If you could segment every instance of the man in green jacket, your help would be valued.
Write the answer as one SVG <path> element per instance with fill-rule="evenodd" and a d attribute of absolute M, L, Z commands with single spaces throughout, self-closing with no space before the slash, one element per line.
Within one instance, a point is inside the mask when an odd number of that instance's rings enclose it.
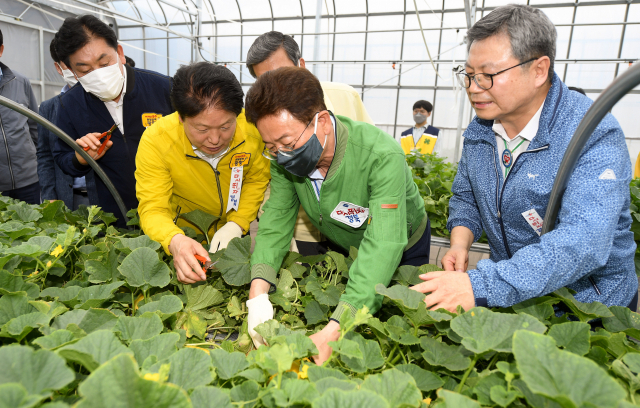
<path fill-rule="evenodd" d="M 249 331 L 257 347 L 263 340 L 253 329 L 260 323 L 273 318 L 273 309 L 267 294 L 275 289 L 276 275 L 289 248 L 299 207 L 303 207 L 314 225 L 334 243 L 347 250 L 352 246 L 359 248 L 358 257 L 349 270 L 349 281 L 329 324 L 321 331 L 311 336 L 320 353 L 314 360 L 320 365 L 332 353 L 328 343 L 339 338 L 339 320 L 345 310 L 353 314 L 365 305 L 373 314 L 381 307 L 382 299 L 375 291 L 375 286 L 380 283 L 387 286 L 398 265 L 421 265 L 429 262 L 430 228 L 423 202 L 401 149 L 392 137 L 371 125 L 334 115 L 325 108 L 321 84 L 309 71 L 296 67 L 286 67 L 262 74 L 249 91 L 246 100 L 246 115 L 249 122 L 255 123 L 266 145 L 264 155 L 271 159 L 271 196 L 264 207 L 252 260 L 252 283 L 247 303 Z"/>

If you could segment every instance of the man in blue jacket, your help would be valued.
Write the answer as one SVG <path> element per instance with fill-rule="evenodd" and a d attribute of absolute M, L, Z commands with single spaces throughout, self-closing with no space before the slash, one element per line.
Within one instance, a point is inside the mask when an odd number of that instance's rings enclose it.
<path fill-rule="evenodd" d="M 56 135 L 43 126 L 38 125 L 38 140 L 37 159 L 42 199 L 50 201 L 62 200 L 69 209 L 76 210 L 81 204 L 90 205 L 89 192 L 94 196 L 96 188 L 94 183 L 87 189 L 85 177 L 73 177 L 64 173 L 60 167 L 55 164 L 52 151 L 58 140 Z M 50 44 L 50 53 L 57 71 L 62 77 L 66 83 L 59 94 L 41 103 L 39 110 L 40 115 L 55 124 L 61 96 L 77 83 L 75 76 L 58 57 L 55 48 L 55 37 Z M 97 197 L 93 197 L 93 202 L 98 202 Z"/>
<path fill-rule="evenodd" d="M 530 6 L 510 5 L 497 8 L 474 25 L 467 33 L 468 58 L 465 68 L 457 74 L 477 114 L 465 132 L 464 148 L 453 187 L 448 224 L 451 234 L 451 248 L 441 260 L 445 271 L 425 274 L 416 289 L 429 294 L 425 300 L 428 307 L 454 310 L 459 304 L 466 310 L 476 306 L 505 307 L 567 287 L 576 291 L 576 300 L 637 308 L 638 284 L 634 266 L 635 242 L 631 231 L 629 183 L 631 178 L 631 165 L 622 130 L 613 116 L 607 115 L 593 133 L 576 166 L 564 195 L 555 230 L 540 237 L 541 230 L 555 176 L 572 135 L 591 104 L 590 99 L 576 92 L 571 92 L 553 71 L 556 37 L 555 27 L 543 12 Z M 478 262 L 477 269 L 466 272 L 470 245 L 481 236 L 483 229 L 491 246 L 491 259 Z"/>
<path fill-rule="evenodd" d="M 138 207 L 135 189 L 135 157 L 142 132 L 159 118 L 173 112 L 170 100 L 171 78 L 155 72 L 130 67 L 126 65 L 122 46 L 118 45 L 116 35 L 112 29 L 94 16 L 85 15 L 75 18 L 67 18 L 56 35 L 56 52 L 59 58 L 74 74 L 82 86 L 75 86 L 61 97 L 56 124 L 82 147 L 88 149 L 87 153 L 95 159 L 113 183 L 128 209 Z M 116 202 L 102 181 L 96 177 L 82 157 L 61 141 L 57 141 L 54 150 L 55 163 L 66 173 L 74 177 L 86 176 L 87 187 L 95 183 L 98 202 L 93 202 L 91 192 L 89 196 L 91 204 L 98 205 L 118 218 L 117 226 L 124 228 L 125 224 Z M 116 124 L 110 141 L 100 140 L 100 135 Z M 105 148 L 100 152 L 101 143 L 105 143 Z"/>

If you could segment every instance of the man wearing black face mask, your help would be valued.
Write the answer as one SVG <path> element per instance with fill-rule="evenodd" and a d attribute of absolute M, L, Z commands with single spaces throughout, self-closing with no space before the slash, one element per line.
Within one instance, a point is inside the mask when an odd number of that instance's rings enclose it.
<path fill-rule="evenodd" d="M 413 119 L 417 125 L 402 132 L 400 142 L 404 152 L 408 154 L 415 149 L 424 154 L 432 154 L 440 131 L 439 129 L 427 124 L 427 120 L 434 108 L 430 102 L 423 100 L 418 100 L 413 106 Z"/>
<path fill-rule="evenodd" d="M 67 18 L 56 35 L 56 54 L 81 84 L 72 88 L 61 97 L 57 115 L 56 124 L 71 137 L 98 163 L 113 183 L 128 209 L 137 208 L 135 172 L 135 159 L 140 139 L 144 131 L 158 119 L 174 112 L 170 100 L 171 78 L 154 72 L 126 66 L 122 46 L 118 44 L 115 32 L 107 25 L 90 14 L 74 18 Z M 118 218 L 115 226 L 126 227 L 122 215 L 114 199 L 102 181 L 96 177 L 82 157 L 58 139 L 53 150 L 54 160 L 65 173 L 75 177 L 87 176 L 85 190 L 74 188 L 74 194 L 84 194 L 92 205 L 98 205 Z M 114 129 L 109 140 L 100 136 L 112 128 Z"/>
<path fill-rule="evenodd" d="M 394 272 L 399 265 L 421 266 L 429 261 L 430 230 L 423 200 L 414 181 L 402 150 L 393 138 L 372 125 L 332 113 L 325 104 L 323 90 L 318 79 L 305 69 L 296 67 L 283 67 L 261 75 L 246 95 L 246 115 L 249 123 L 255 123 L 265 144 L 264 156 L 271 160 L 271 196 L 264 206 L 251 263 L 252 282 L 247 303 L 248 313 L 247 320 L 249 333 L 257 346 L 264 343 L 254 327 L 274 317 L 274 312 L 267 293 L 274 291 L 277 274 L 287 253 L 300 205 L 304 209 L 313 225 L 343 251 L 353 246 L 358 249 L 358 257 L 350 268 L 347 286 L 326 327 L 310 337 L 320 352 L 314 361 L 321 365 L 331 353 L 330 342 L 338 339 L 340 320 L 344 313 L 353 315 L 365 305 L 374 314 L 381 306 L 383 298 L 374 291 L 377 284 L 388 285 Z"/>

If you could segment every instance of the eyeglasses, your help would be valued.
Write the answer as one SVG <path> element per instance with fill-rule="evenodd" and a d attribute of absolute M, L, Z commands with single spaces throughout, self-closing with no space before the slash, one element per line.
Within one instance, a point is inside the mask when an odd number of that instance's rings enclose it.
<path fill-rule="evenodd" d="M 301 134 L 295 141 L 290 144 L 286 146 L 281 146 L 276 149 L 275 148 L 275 152 L 271 151 L 274 149 L 267 149 L 266 147 L 263 149 L 262 156 L 270 160 L 277 160 L 277 155 L 280 154 L 287 157 L 292 157 L 294 148 L 296 144 L 304 134 L 311 123 L 319 114 L 321 112 L 316 112 L 311 120 L 310 120 Z M 317 130 L 317 121 L 314 130 L 314 134 Z"/>
<path fill-rule="evenodd" d="M 457 68 L 453 69 L 460 84 L 464 89 L 470 88 L 472 79 L 478 87 L 484 90 L 488 90 L 492 88 L 493 84 L 493 77 L 500 74 L 512 69 L 536 60 L 538 58 L 533 58 L 521 63 L 493 74 L 479 73 L 474 75 L 470 75 L 462 71 L 463 67 L 459 65 Z"/>

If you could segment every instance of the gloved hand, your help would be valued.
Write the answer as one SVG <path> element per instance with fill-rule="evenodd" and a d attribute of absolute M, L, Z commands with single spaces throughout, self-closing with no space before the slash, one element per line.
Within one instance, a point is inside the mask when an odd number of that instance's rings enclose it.
<path fill-rule="evenodd" d="M 248 309 L 248 318 L 247 318 L 249 334 L 253 341 L 256 348 L 265 344 L 263 337 L 254 330 L 256 326 L 273 318 L 274 314 L 274 309 L 269 299 L 268 294 L 264 293 L 255 297 L 254 299 L 247 300 L 246 304 Z"/>
<path fill-rule="evenodd" d="M 209 251 L 210 253 L 214 253 L 221 249 L 225 249 L 233 238 L 240 238 L 242 235 L 242 228 L 237 224 L 231 221 L 229 221 L 221 228 L 215 233 L 212 239 L 211 244 Z"/>

